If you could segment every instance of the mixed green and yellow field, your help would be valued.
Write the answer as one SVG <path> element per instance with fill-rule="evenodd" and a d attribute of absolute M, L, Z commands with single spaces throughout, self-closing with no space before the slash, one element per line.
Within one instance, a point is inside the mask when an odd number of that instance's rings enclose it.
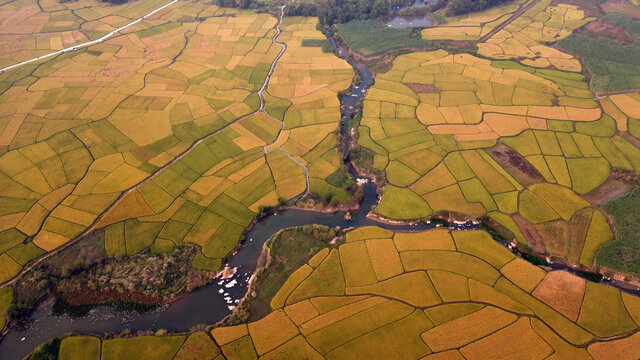
<path fill-rule="evenodd" d="M 603 212 L 582 197 L 607 181 L 612 167 L 640 173 L 640 151 L 621 134 L 634 124 L 638 102 L 635 95 L 618 95 L 596 101 L 580 74 L 527 67 L 508 61 L 491 61 L 464 54 L 452 55 L 442 51 L 399 55 L 390 71 L 379 75 L 364 102 L 363 116 L 359 128 L 359 144 L 374 154 L 373 169 L 385 172 L 387 184 L 381 201 L 375 209 L 378 214 L 391 219 L 420 219 L 443 210 L 476 216 L 487 215 L 513 232 L 518 241 L 542 253 L 560 256 L 590 268 L 599 246 L 613 238 Z"/>
<path fill-rule="evenodd" d="M 483 43 L 478 44 L 479 54 L 486 57 L 497 59 L 519 59 L 525 65 L 542 68 L 553 67 L 559 70 L 577 72 L 581 71 L 582 67 L 579 60 L 572 56 L 546 44 L 556 42 L 572 34 L 574 30 L 595 19 L 585 17 L 584 11 L 577 6 L 564 4 L 550 5 L 552 0 L 542 0 Z"/>
<path fill-rule="evenodd" d="M 136 1 L 118 5 L 114 5 L 96 0 L 63 1 L 47 0 L 42 1 L 28 0 L 18 0 L 3 3 L 0 7 L 0 68 L 11 65 L 59 50 L 97 39 L 139 18 L 169 2 L 164 0 Z M 153 15 L 143 24 L 143 28 L 153 28 L 164 24 L 171 20 L 182 22 L 190 22 L 204 9 L 199 3 L 179 2 L 173 6 Z"/>
<path fill-rule="evenodd" d="M 439 26 L 423 29 L 421 32 L 422 38 L 432 40 L 457 40 L 478 41 L 478 54 L 484 57 L 501 60 L 516 60 L 525 65 L 540 68 L 552 68 L 565 71 L 579 72 L 583 69 L 580 61 L 573 56 L 548 45 L 556 42 L 572 34 L 578 28 L 595 19 L 585 17 L 585 11 L 578 6 L 560 3 L 552 6 L 552 0 L 517 1 L 460 17 L 446 18 L 447 23 Z"/>
<path fill-rule="evenodd" d="M 422 38 L 429 40 L 477 40 L 486 35 L 513 15 L 518 10 L 522 7 L 526 6 L 536 0 L 518 0 L 498 6 L 491 7 L 487 10 L 454 17 L 445 18 L 446 23 L 435 27 L 426 28 L 421 31 Z"/>
<path fill-rule="evenodd" d="M 0 100 L 3 110 L 0 119 L 0 248 L 1 256 L 0 283 L 13 278 L 26 263 L 65 244 L 92 229 L 106 228 L 105 246 L 109 255 L 132 255 L 148 248 L 170 250 L 176 242 L 188 241 L 202 246 L 202 252 L 194 260 L 195 267 L 217 270 L 262 206 L 273 206 L 307 191 L 307 172 L 311 191 L 330 192 L 347 199 L 346 191 L 333 187 L 324 180 L 341 166 L 334 132 L 340 119 L 337 92 L 348 87 L 354 72 L 346 62 L 317 48 L 301 48 L 303 39 L 323 38 L 314 19 L 288 18 L 282 25 L 284 32 L 279 38 L 288 46 L 266 87 L 264 112 L 259 95 L 274 61 L 284 46 L 273 42 L 277 20 L 273 15 L 226 9 L 201 2 L 180 2 L 176 8 L 170 7 L 98 45 L 66 54 L 37 66 L 26 65 L 0 74 L 0 81 L 6 88 Z"/>
<path fill-rule="evenodd" d="M 124 339 L 100 339 L 96 337 L 68 337 L 61 340 L 60 359 L 110 359 L 122 358 L 123 354 L 142 359 L 354 359 L 478 359 L 501 358 L 552 359 L 631 359 L 640 356 L 639 311 L 640 299 L 611 287 L 590 282 L 564 271 L 546 271 L 518 258 L 482 231 L 454 231 L 436 230 L 418 233 L 396 233 L 378 228 L 366 227 L 347 232 L 346 243 L 333 250 L 320 251 L 290 277 L 271 302 L 272 313 L 255 322 L 177 336 L 149 336 Z"/>

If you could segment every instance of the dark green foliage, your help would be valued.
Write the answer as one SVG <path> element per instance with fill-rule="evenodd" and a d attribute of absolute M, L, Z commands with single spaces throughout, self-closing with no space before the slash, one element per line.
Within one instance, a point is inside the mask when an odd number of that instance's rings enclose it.
<path fill-rule="evenodd" d="M 345 23 L 354 20 L 376 19 L 389 13 L 389 9 L 392 4 L 389 0 L 329 0 L 325 3 L 322 3 L 317 9 L 317 13 L 320 22 L 324 24 Z M 399 3 L 404 3 L 405 1 L 400 0 Z"/>
<path fill-rule="evenodd" d="M 55 338 L 51 340 L 38 346 L 34 352 L 29 355 L 26 359 L 31 360 L 57 360 L 60 348 L 61 342 L 62 340 L 59 338 Z"/>
<path fill-rule="evenodd" d="M 215 0 L 212 2 L 221 7 L 237 8 L 248 9 L 255 9 L 261 7 L 265 5 L 262 1 L 256 0 Z"/>
<path fill-rule="evenodd" d="M 303 39 L 301 45 L 304 47 L 321 47 L 323 52 L 326 53 L 332 53 L 333 49 L 331 43 L 328 39 Z"/>
<path fill-rule="evenodd" d="M 336 248 L 344 241 L 338 241 L 333 244 L 328 244 L 337 236 L 343 237 L 343 231 L 318 225 L 306 225 L 299 227 L 289 228 L 277 233 L 267 242 L 270 250 L 271 264 L 266 268 L 257 272 L 255 286 L 255 297 L 248 297 L 247 304 L 243 304 L 250 313 L 250 320 L 254 321 L 263 317 L 271 312 L 270 303 L 272 298 L 284 284 L 291 274 L 302 266 L 314 255 L 326 247 Z M 266 262 L 262 256 L 259 261 Z"/>
<path fill-rule="evenodd" d="M 190 291 L 211 281 L 213 273 L 192 269 L 190 263 L 198 247 L 192 244 L 178 244 L 172 252 L 160 254 L 145 253 L 127 257 L 108 257 L 104 249 L 104 231 L 99 231 L 76 243 L 58 254 L 47 259 L 24 274 L 14 285 L 14 300 L 7 312 L 8 319 L 20 321 L 28 316 L 40 298 L 52 291 L 58 299 L 58 309 L 88 312 L 91 306 L 77 307 L 78 303 L 90 305 L 101 303 L 108 303 L 118 306 L 123 304 L 130 308 L 134 302 L 168 302 L 185 292 Z M 120 299 L 103 297 L 106 294 L 113 295 L 116 290 L 122 291 Z"/>
<path fill-rule="evenodd" d="M 640 276 L 640 241 L 638 241 L 640 234 L 640 188 L 636 188 L 632 193 L 620 197 L 606 203 L 601 207 L 612 217 L 616 231 L 616 235 L 614 240 L 603 245 L 599 250 L 596 256 L 596 260 L 597 264 L 619 271 L 631 274 L 636 276 Z"/>
<path fill-rule="evenodd" d="M 342 167 L 330 175 L 325 179 L 330 185 L 341 188 L 347 189 L 354 184 L 345 167 Z"/>
<path fill-rule="evenodd" d="M 338 35 L 346 44 L 349 48 L 363 55 L 371 55 L 380 53 L 391 49 L 403 47 L 430 48 L 434 45 L 432 42 L 421 39 L 419 33 L 414 32 L 411 28 L 390 28 L 386 26 L 381 22 L 377 20 L 355 20 L 340 25 Z"/>
<path fill-rule="evenodd" d="M 563 48 L 580 55 L 584 60 L 593 74 L 590 86 L 599 92 L 623 90 L 640 88 L 640 74 L 636 71 L 640 66 L 640 42 L 636 39 L 640 37 L 640 23 L 630 16 L 623 13 L 611 12 L 599 20 L 625 28 L 636 40 L 633 44 L 623 45 L 612 38 L 588 36 L 578 33 L 560 41 L 559 45 Z"/>
<path fill-rule="evenodd" d="M 512 1 L 514 0 L 448 0 L 447 11 L 449 16 L 455 16 L 465 14 L 472 12 L 481 11 L 489 8 L 495 6 Z"/>

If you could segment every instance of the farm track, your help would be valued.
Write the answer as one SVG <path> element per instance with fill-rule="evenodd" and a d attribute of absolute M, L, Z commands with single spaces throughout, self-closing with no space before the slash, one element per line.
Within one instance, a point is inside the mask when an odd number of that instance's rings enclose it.
<path fill-rule="evenodd" d="M 481 37 L 478 41 L 478 43 L 485 42 L 514 21 L 522 15 L 540 2 L 540 0 L 532 0 L 529 4 L 525 5 L 519 9 L 508 19 L 504 22 L 493 29 L 485 35 Z"/>
<path fill-rule="evenodd" d="M 98 39 L 77 45 L 66 48 L 47 54 L 9 66 L 0 69 L 0 73 L 29 63 L 34 62 L 50 57 L 62 54 L 70 51 L 74 51 L 80 49 L 78 48 L 86 47 L 103 42 L 104 41 L 113 36 L 119 32 L 127 28 L 140 22 L 146 18 L 176 3 L 181 0 L 174 0 L 162 6 L 125 25 L 119 28 L 112 31 Z"/>
<path fill-rule="evenodd" d="M 540 2 L 540 0 L 532 0 L 530 3 L 525 5 L 516 11 L 511 17 L 482 37 L 473 43 L 480 43 L 485 42 L 514 21 L 527 11 Z M 349 50 L 350 54 L 358 61 L 362 61 L 367 62 L 380 59 L 389 54 L 398 51 L 402 51 L 406 50 L 411 51 L 424 51 L 424 48 L 414 47 L 396 47 L 377 54 L 366 56 L 350 49 Z"/>
<path fill-rule="evenodd" d="M 277 32 L 272 39 L 272 42 L 282 46 L 282 49 L 274 60 L 262 86 L 257 93 L 260 100 L 260 107 L 256 111 L 242 116 L 215 131 L 196 141 L 188 148 L 155 172 L 137 184 L 122 192 L 118 198 L 104 211 L 100 214 L 88 228 L 78 236 L 26 266 L 15 276 L 11 279 L 0 284 L 0 288 L 12 285 L 24 274 L 43 261 L 74 244 L 87 235 L 92 232 L 105 216 L 126 196 L 130 193 L 154 178 L 188 154 L 197 146 L 201 143 L 220 133 L 234 124 L 244 119 L 262 112 L 267 116 L 272 119 L 282 123 L 281 131 L 284 126 L 284 122 L 274 118 L 265 111 L 265 103 L 264 92 L 268 87 L 269 82 L 278 62 L 284 54 L 287 48 L 287 44 L 276 41 L 282 31 L 280 27 L 283 17 L 285 5 L 280 8 L 280 13 L 275 28 Z M 271 151 L 279 150 L 296 163 L 303 167 L 307 186 L 304 195 L 308 194 L 309 190 L 309 186 L 308 171 L 305 165 L 295 159 L 280 147 Z M 266 158 L 267 153 L 263 146 L 263 152 Z M 174 0 L 173 2 L 164 6 L 165 7 L 180 0 Z M 157 9 L 153 12 L 161 10 Z"/>

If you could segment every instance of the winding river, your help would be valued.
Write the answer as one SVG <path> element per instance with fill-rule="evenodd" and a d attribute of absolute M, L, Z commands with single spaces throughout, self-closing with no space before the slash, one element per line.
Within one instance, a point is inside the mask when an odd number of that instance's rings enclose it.
<path fill-rule="evenodd" d="M 0 359 L 6 360 L 21 359 L 30 353 L 40 344 L 54 337 L 59 337 L 71 332 L 86 334 L 118 333 L 128 328 L 133 333 L 140 331 L 164 329 L 170 332 L 184 332 L 197 325 L 204 324 L 214 324 L 230 314 L 233 307 L 246 293 L 248 281 L 255 269 L 264 243 L 272 235 L 281 229 L 310 224 L 316 224 L 344 228 L 374 225 L 397 231 L 419 231 L 435 227 L 426 223 L 399 225 L 376 222 L 366 216 L 377 202 L 376 184 L 364 178 L 364 197 L 359 209 L 351 212 L 351 220 L 345 220 L 345 212 L 338 212 L 331 214 L 295 209 L 290 209 L 273 213 L 257 222 L 245 235 L 246 239 L 239 250 L 230 257 L 227 266 L 237 270 L 233 276 L 223 279 L 218 279 L 211 284 L 195 291 L 172 303 L 146 313 L 119 311 L 111 307 L 103 306 L 94 308 L 83 317 L 72 317 L 68 315 L 53 315 L 53 301 L 42 304 L 34 313 L 25 328 L 12 328 L 0 342 Z M 341 99 L 343 117 L 340 130 L 345 140 L 345 148 L 349 148 L 351 138 L 347 124 L 356 111 L 356 103 L 365 96 L 367 88 L 371 85 L 372 75 L 367 68 L 348 59 L 350 65 L 360 74 L 360 81 L 351 88 L 349 93 Z M 477 229 L 478 225 L 474 221 L 462 224 L 453 224 L 458 230 Z M 337 47 L 333 35 L 327 32 L 335 51 L 346 59 L 346 51 Z M 351 176 L 357 178 L 356 170 L 345 160 Z M 574 271 L 568 267 L 554 264 L 553 268 Z"/>

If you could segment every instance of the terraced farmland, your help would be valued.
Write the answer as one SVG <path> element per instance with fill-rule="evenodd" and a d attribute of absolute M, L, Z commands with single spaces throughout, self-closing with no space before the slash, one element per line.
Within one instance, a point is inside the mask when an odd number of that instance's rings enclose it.
<path fill-rule="evenodd" d="M 19 0 L 1 4 L 0 13 L 0 68 L 11 65 L 59 50 L 81 44 L 101 37 L 137 19 L 168 2 L 158 0 L 133 2 L 118 6 L 91 0 L 74 1 L 72 2 Z M 198 12 L 204 10 L 200 4 L 191 4 L 184 2 L 172 8 L 171 18 L 175 20 L 180 16 L 182 21 L 193 21 Z M 165 17 L 161 21 L 158 16 L 151 16 L 142 28 L 147 28 L 160 25 L 169 18 Z M 209 8 L 214 12 L 219 9 Z"/>
<path fill-rule="evenodd" d="M 101 350 L 102 359 L 120 358 L 124 354 L 152 354 L 159 359 L 211 358 L 220 359 L 273 359 L 294 358 L 317 359 L 348 359 L 364 356 L 373 359 L 423 359 L 544 358 L 570 359 L 632 358 L 640 354 L 638 306 L 640 299 L 607 286 L 591 283 L 564 271 L 546 271 L 516 257 L 481 231 L 452 232 L 441 230 L 418 233 L 399 233 L 368 227 L 347 232 L 345 244 L 331 251 L 321 251 L 294 273 L 271 301 L 272 313 L 257 321 L 230 327 L 218 327 L 208 332 L 163 337 L 151 336 L 123 339 L 101 339 L 94 337 L 68 337 L 62 340 L 60 358 L 65 359 L 97 359 Z"/>
<path fill-rule="evenodd" d="M 595 19 L 585 17 L 584 11 L 577 6 L 564 4 L 550 5 L 552 0 L 543 0 L 534 5 L 534 6 L 483 43 L 478 44 L 479 54 L 486 57 L 497 59 L 519 59 L 523 65 L 542 68 L 551 67 L 564 71 L 579 72 L 582 67 L 579 60 L 572 56 L 546 44 L 556 42 L 572 34 L 574 30 Z"/>
<path fill-rule="evenodd" d="M 640 300 L 631 289 L 638 282 L 632 211 L 638 191 L 618 199 L 640 183 L 640 95 L 633 89 L 599 96 L 595 91 L 635 82 L 630 68 L 633 45 L 620 51 L 620 59 L 565 53 L 553 43 L 576 41 L 575 31 L 608 19 L 636 34 L 634 19 L 617 14 L 602 15 L 617 5 L 567 0 L 516 0 L 481 12 L 445 18 L 440 27 L 391 30 L 375 19 L 342 25 L 343 42 L 363 45 L 372 71 L 327 52 L 331 26 L 310 17 L 285 17 L 285 3 L 222 2 L 232 7 L 259 7 L 259 11 L 225 8 L 203 1 L 134 1 L 115 6 L 92 0 L 74 2 L 18 0 L 0 5 L 0 285 L 0 328 L 21 317 L 62 279 L 75 289 L 114 290 L 118 302 L 135 288 L 138 296 L 150 296 L 148 271 L 162 263 L 164 280 L 198 268 L 207 271 L 197 284 L 206 283 L 239 248 L 207 293 L 206 312 L 231 315 L 218 324 L 197 325 L 185 315 L 181 327 L 169 305 L 149 326 L 102 336 L 81 327 L 59 327 L 81 332 L 53 339 L 36 350 L 32 358 L 89 359 L 291 359 L 482 359 L 505 358 L 550 359 L 640 359 Z M 171 252 L 181 243 L 193 243 L 182 261 L 158 260 L 139 274 L 129 266 L 133 258 Z M 275 246 L 273 237 L 256 260 L 266 234 L 277 231 L 292 243 Z M 48 279 L 41 258 L 68 260 Z M 340 211 L 323 216 L 279 207 L 297 200 L 304 210 Z M 419 232 L 441 220 L 453 227 Z M 417 44 L 448 50 L 420 51 L 407 45 Z M 111 277 L 111 260 L 118 260 L 120 277 Z M 192 315 L 206 307 L 184 302 Z M 315 222 L 330 225 L 281 229 Z M 365 193 L 362 209 L 356 209 L 359 193 Z M 93 269 L 99 282 L 82 276 Z M 43 58 L 38 57 L 66 47 L 66 51 Z M 605 284 L 589 281 L 603 273 Z M 223 304 L 212 302 L 211 294 L 225 299 Z M 132 285 L 138 275 L 146 289 Z M 172 299 L 186 292 L 177 285 Z M 166 323 L 170 332 L 153 328 Z M 270 216 L 246 233 L 264 215 Z M 390 230 L 368 225 L 384 223 Z M 357 172 L 369 180 L 351 178 Z"/>
<path fill-rule="evenodd" d="M 340 167 L 334 131 L 339 120 L 337 92 L 349 86 L 353 72 L 347 63 L 316 48 L 301 48 L 302 39 L 323 38 L 315 28 L 316 20 L 288 19 L 283 26 L 287 52 L 280 58 L 285 46 L 275 42 L 277 18 L 267 14 L 245 13 L 196 2 L 176 8 L 169 8 L 137 24 L 126 33 L 84 50 L 68 53 L 30 70 L 29 65 L 0 74 L 0 81 L 9 87 L 2 96 L 5 128 L 0 136 L 4 153 L 0 158 L 3 185 L 1 195 L 2 282 L 12 279 L 27 262 L 56 249 L 92 229 L 106 228 L 105 248 L 110 255 L 132 255 L 150 247 L 154 251 L 171 251 L 174 243 L 186 241 L 203 246 L 193 265 L 217 271 L 261 206 L 272 206 L 306 192 L 308 171 L 311 192 L 332 193 L 344 200 L 350 195 L 324 181 Z M 203 21 L 193 21 L 194 5 Z M 275 70 L 267 89 L 267 75 L 273 66 Z"/>
<path fill-rule="evenodd" d="M 485 214 L 512 231 L 519 242 L 543 253 L 559 256 L 591 268 L 597 249 L 613 237 L 602 211 L 584 199 L 584 195 L 596 189 L 608 179 L 612 168 L 640 172 L 640 151 L 617 132 L 626 131 L 634 114 L 635 95 L 618 95 L 596 102 L 580 74 L 526 67 L 512 62 L 483 60 L 466 54 L 452 55 L 442 51 L 402 55 L 397 58 L 391 71 L 378 76 L 364 103 L 363 115 L 359 129 L 359 144 L 373 154 L 372 169 L 385 172 L 387 184 L 381 201 L 374 211 L 390 219 L 417 219 L 445 211 L 480 216 Z"/>
<path fill-rule="evenodd" d="M 481 12 L 472 13 L 450 18 L 445 18 L 446 23 L 436 27 L 423 29 L 421 32 L 423 39 L 432 40 L 478 40 L 482 37 L 488 34 L 498 26 L 504 22 L 521 8 L 523 8 L 536 0 L 517 0 L 499 6 L 493 7 Z"/>

